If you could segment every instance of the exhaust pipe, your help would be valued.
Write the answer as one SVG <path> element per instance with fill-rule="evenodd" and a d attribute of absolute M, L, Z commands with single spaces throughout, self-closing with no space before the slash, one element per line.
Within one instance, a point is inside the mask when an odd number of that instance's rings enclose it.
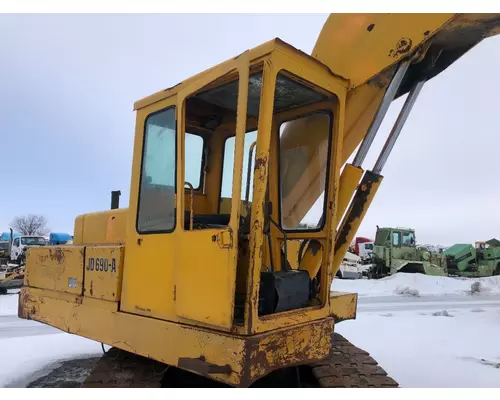
<path fill-rule="evenodd" d="M 112 191 L 111 194 L 111 209 L 118 209 L 119 207 L 119 198 L 121 194 L 121 191 L 119 190 L 117 191 Z"/>
<path fill-rule="evenodd" d="M 14 229 L 10 228 L 9 246 L 8 253 L 9 261 L 10 259 L 10 254 L 12 246 L 13 238 L 13 230 Z"/>

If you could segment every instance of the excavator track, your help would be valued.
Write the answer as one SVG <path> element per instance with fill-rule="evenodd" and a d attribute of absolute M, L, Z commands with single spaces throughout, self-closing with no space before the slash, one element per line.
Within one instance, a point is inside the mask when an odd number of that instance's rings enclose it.
<path fill-rule="evenodd" d="M 322 361 L 312 365 L 312 371 L 314 376 L 318 382 L 320 387 L 343 388 L 382 388 L 399 387 L 398 383 L 387 375 L 386 371 L 379 366 L 376 360 L 371 357 L 369 353 L 355 346 L 338 333 L 333 333 L 333 340 L 332 351 L 329 357 Z"/>
<path fill-rule="evenodd" d="M 104 356 L 100 359 L 93 370 L 80 387 L 205 387 L 209 386 L 226 387 L 226 385 L 171 367 L 166 366 L 149 359 L 113 348 Z M 309 366 L 309 377 L 301 374 L 299 385 L 303 387 L 348 388 L 356 388 L 398 387 L 398 383 L 391 378 L 387 374 L 367 352 L 355 346 L 338 333 L 334 333 L 332 350 L 330 356 L 321 361 Z M 272 386 L 272 379 L 267 384 Z M 168 373 L 171 369 L 174 373 Z"/>

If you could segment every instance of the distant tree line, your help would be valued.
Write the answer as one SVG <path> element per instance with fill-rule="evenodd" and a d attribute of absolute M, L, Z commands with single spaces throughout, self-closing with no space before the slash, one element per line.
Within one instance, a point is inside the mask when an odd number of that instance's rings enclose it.
<path fill-rule="evenodd" d="M 22 235 L 31 236 L 45 236 L 49 234 L 50 230 L 48 227 L 48 222 L 46 218 L 41 215 L 36 215 L 31 214 L 24 216 L 18 216 L 13 219 L 10 225 L 14 232 L 19 233 Z"/>

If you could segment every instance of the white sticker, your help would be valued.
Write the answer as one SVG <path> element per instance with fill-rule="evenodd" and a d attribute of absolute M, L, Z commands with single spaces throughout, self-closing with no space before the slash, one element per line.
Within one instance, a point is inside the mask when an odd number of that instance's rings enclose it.
<path fill-rule="evenodd" d="M 71 288 L 76 288 L 77 286 L 77 279 L 73 277 L 69 277 L 68 280 L 68 287 Z"/>

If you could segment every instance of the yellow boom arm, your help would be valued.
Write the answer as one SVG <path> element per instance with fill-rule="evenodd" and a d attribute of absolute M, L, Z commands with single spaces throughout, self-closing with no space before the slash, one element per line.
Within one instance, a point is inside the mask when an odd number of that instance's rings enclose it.
<path fill-rule="evenodd" d="M 337 232 L 336 254 L 333 269 L 337 269 L 382 180 L 381 170 L 424 82 L 440 73 L 483 39 L 500 33 L 500 14 L 331 14 L 324 26 L 311 55 L 328 67 L 332 72 L 345 78 L 349 83 L 344 124 L 342 163 L 346 162 L 358 145 L 363 141 L 353 164 L 346 165 L 340 179 L 337 208 L 337 223 L 342 218 L 356 189 L 359 204 L 352 204 Z M 282 195 L 283 217 L 291 224 L 296 224 L 302 220 L 320 196 L 323 187 L 319 182 L 325 177 L 318 173 L 326 162 L 326 148 L 324 153 L 318 152 L 310 158 L 295 162 L 294 168 L 282 170 L 282 179 L 295 183 L 295 187 Z M 363 185 L 357 186 L 363 174 L 361 165 L 390 104 L 395 99 L 409 92 L 413 87 L 414 93 L 408 101 L 378 162 L 379 170 L 369 178 L 364 178 Z M 306 147 L 318 148 L 314 135 L 302 135 L 303 128 L 298 122 L 289 124 L 279 140 L 287 147 Z M 299 171 L 303 171 L 304 180 L 297 179 L 294 175 Z M 305 265 L 304 269 L 313 270 L 318 268 Z M 310 121 L 309 133 L 316 121 Z"/>

